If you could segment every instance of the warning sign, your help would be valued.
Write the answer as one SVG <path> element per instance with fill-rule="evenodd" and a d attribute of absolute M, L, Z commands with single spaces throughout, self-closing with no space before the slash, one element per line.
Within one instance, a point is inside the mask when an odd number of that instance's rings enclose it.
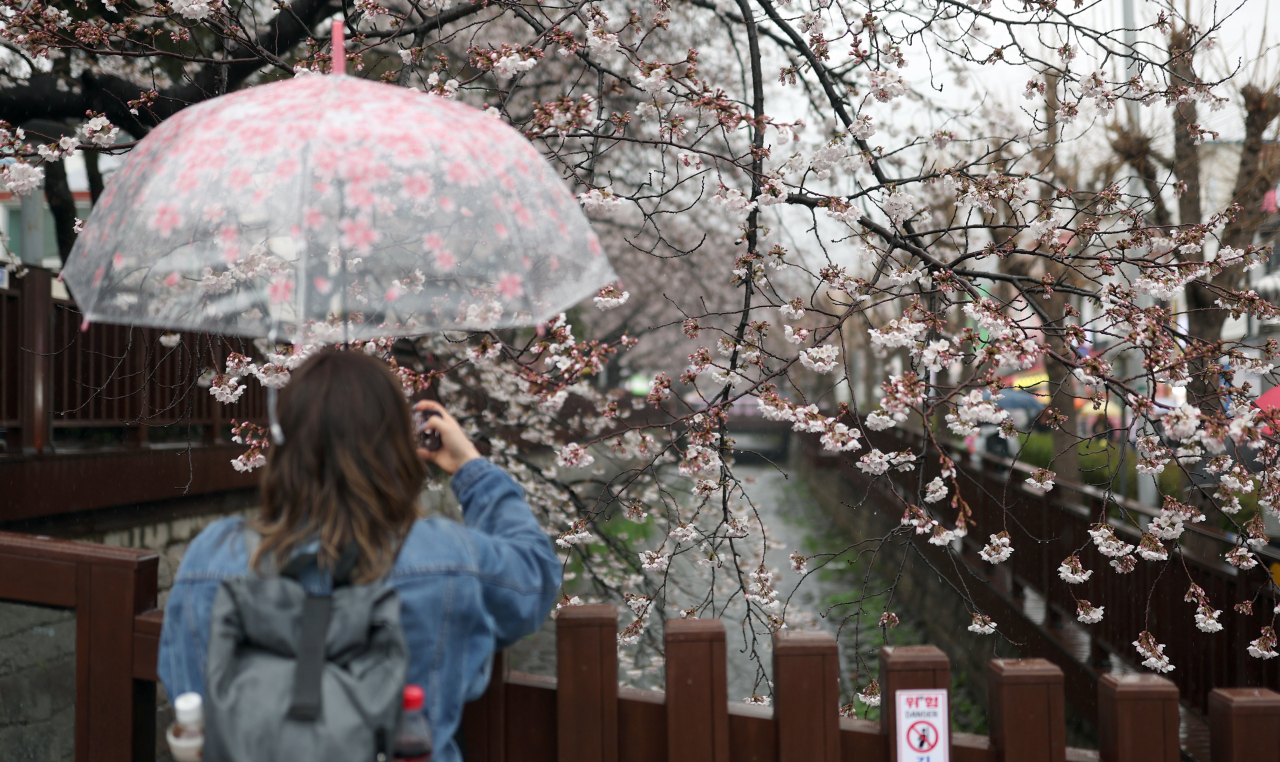
<path fill-rule="evenodd" d="M 948 692 L 944 689 L 921 689 L 917 690 L 901 690 L 896 692 L 895 720 L 897 748 L 897 762 L 949 762 L 950 741 L 949 732 Z"/>

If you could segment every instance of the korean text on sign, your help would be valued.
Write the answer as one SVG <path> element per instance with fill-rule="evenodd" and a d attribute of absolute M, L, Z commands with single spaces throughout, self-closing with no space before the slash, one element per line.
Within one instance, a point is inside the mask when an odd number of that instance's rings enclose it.
<path fill-rule="evenodd" d="M 896 691 L 895 716 L 897 755 L 896 762 L 949 762 L 950 741 L 949 730 L 948 692 L 944 689 L 918 689 Z"/>

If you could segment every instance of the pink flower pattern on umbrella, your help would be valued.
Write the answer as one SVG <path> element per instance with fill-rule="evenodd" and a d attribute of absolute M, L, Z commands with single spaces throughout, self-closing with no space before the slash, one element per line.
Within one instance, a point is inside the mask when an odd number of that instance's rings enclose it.
<path fill-rule="evenodd" d="M 163 237 L 167 237 L 171 235 L 174 229 L 182 224 L 182 218 L 178 210 L 175 206 L 168 204 L 160 204 L 156 209 L 151 225 L 152 229 L 157 231 Z"/>
<path fill-rule="evenodd" d="M 303 77 L 251 88 L 187 108 L 162 123 L 133 149 L 94 208 L 63 276 L 90 319 L 245 335 L 313 335 L 345 314 L 352 338 L 503 327 L 544 321 L 617 279 L 584 215 L 560 175 L 519 131 L 456 101 L 347 76 Z"/>
<path fill-rule="evenodd" d="M 509 299 L 513 299 L 522 295 L 524 290 L 522 281 L 519 275 L 507 273 L 502 273 L 499 277 L 497 286 L 498 292 Z"/>

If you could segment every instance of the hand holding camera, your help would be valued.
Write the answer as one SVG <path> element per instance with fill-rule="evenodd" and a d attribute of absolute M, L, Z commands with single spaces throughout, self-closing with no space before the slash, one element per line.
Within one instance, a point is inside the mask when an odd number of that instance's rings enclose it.
<path fill-rule="evenodd" d="M 419 457 L 438 466 L 448 473 L 453 474 L 466 462 L 482 456 L 463 431 L 458 421 L 436 402 L 423 399 L 413 406 L 415 443 Z"/>

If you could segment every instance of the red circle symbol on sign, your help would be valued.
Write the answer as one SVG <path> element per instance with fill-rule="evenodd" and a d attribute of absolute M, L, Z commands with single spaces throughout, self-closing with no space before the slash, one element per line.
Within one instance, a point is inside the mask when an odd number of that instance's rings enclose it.
<path fill-rule="evenodd" d="M 907 731 L 907 742 L 910 749 L 916 752 L 929 752 L 935 748 L 939 740 L 939 734 L 935 726 L 927 721 L 921 720 L 912 724 Z"/>

